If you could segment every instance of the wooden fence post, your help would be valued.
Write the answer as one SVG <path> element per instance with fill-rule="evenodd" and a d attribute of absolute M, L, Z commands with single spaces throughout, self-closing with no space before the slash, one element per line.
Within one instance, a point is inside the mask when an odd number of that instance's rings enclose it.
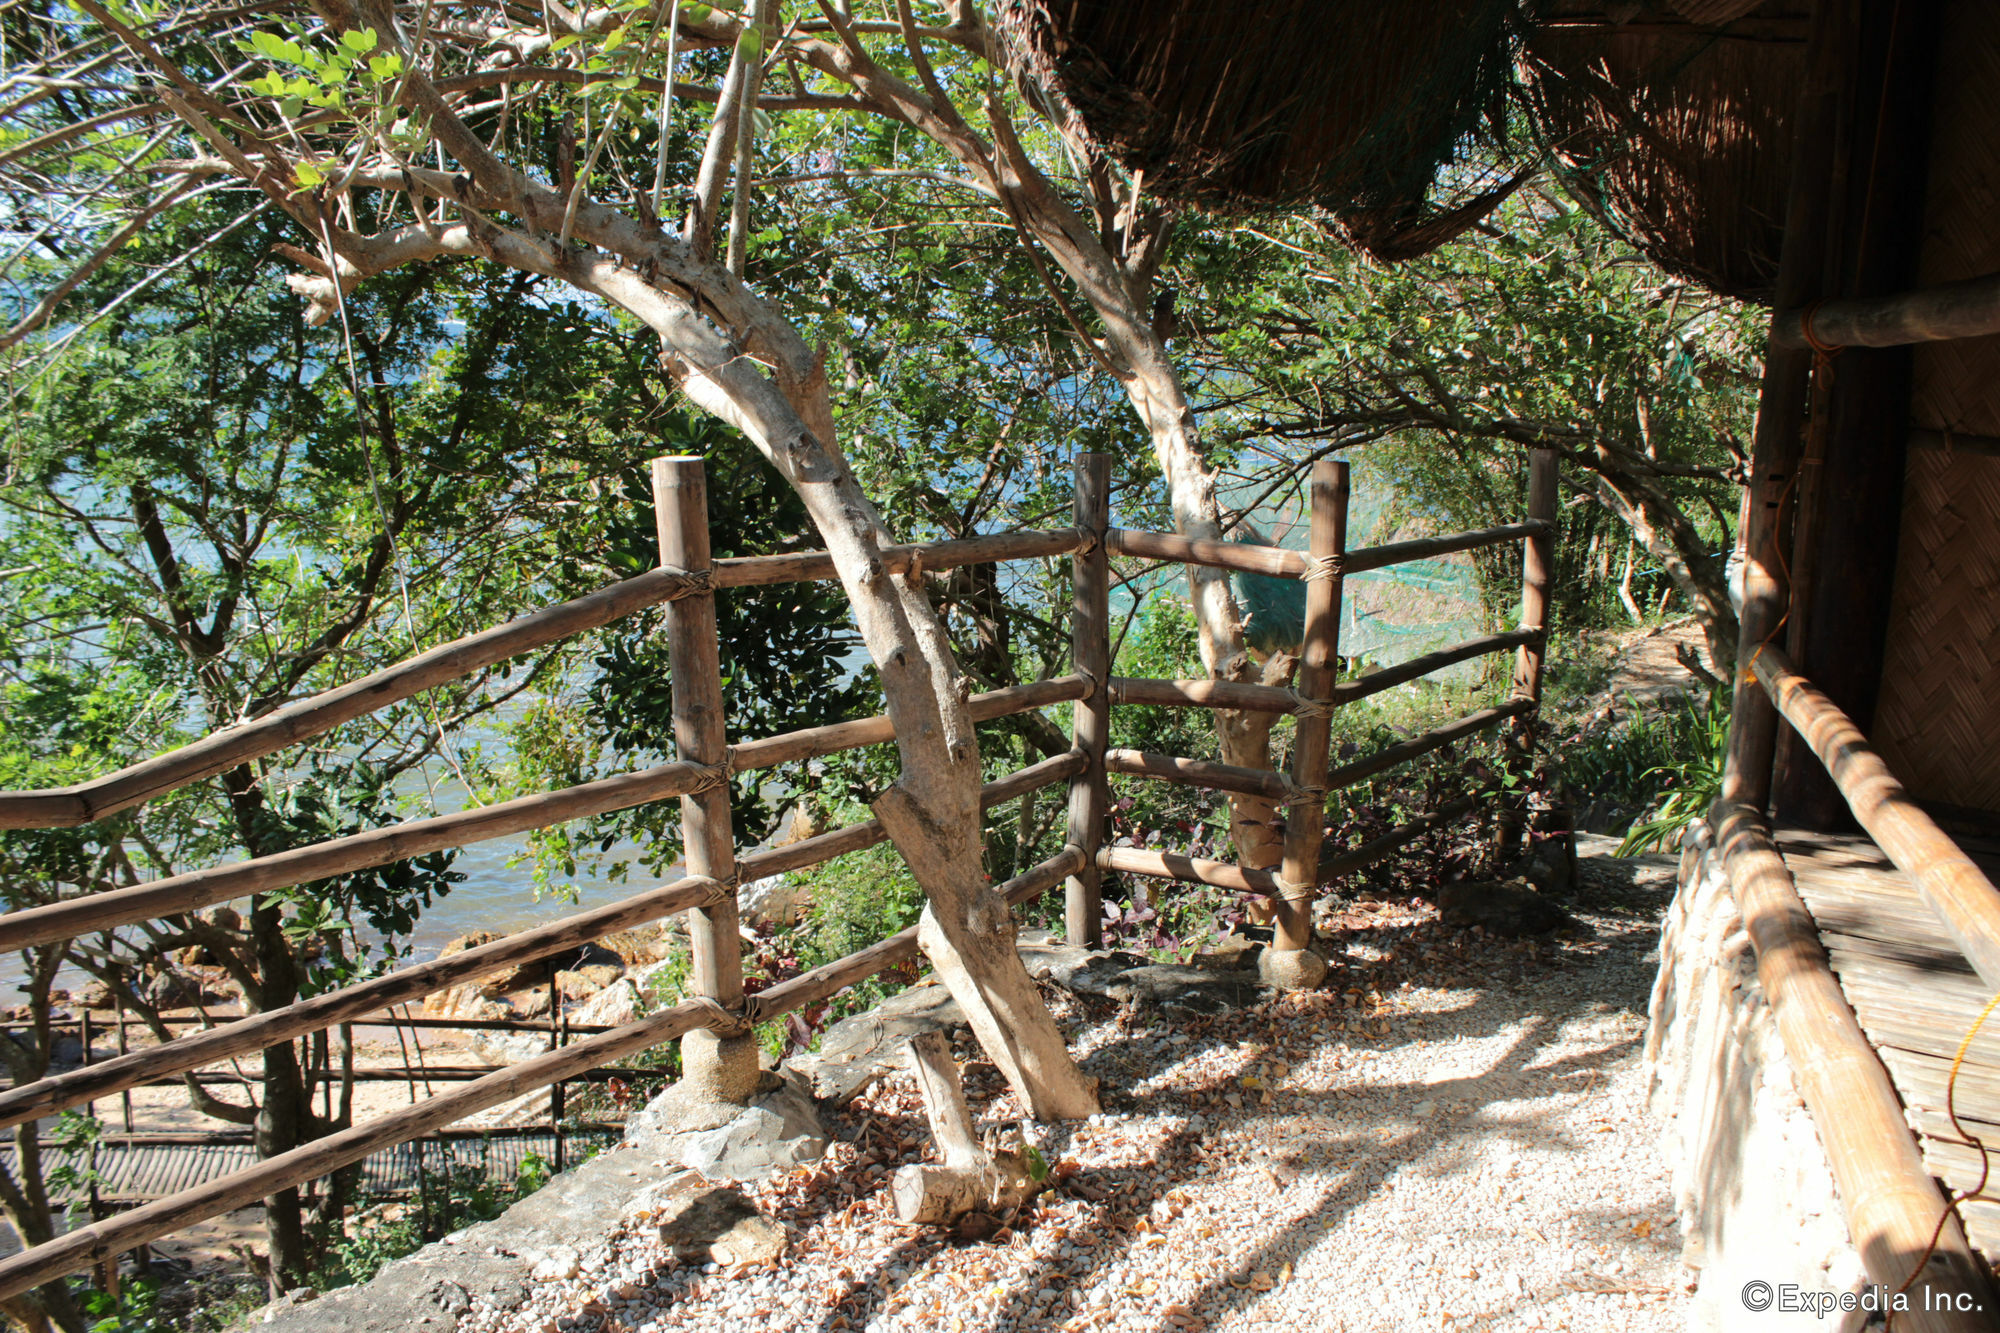
<path fill-rule="evenodd" d="M 1524 540 L 1522 593 L 1518 628 L 1543 635 L 1518 647 L 1511 695 L 1532 701 L 1537 710 L 1518 716 L 1513 726 L 1510 747 L 1517 759 L 1525 762 L 1533 751 L 1533 732 L 1538 719 L 1547 649 L 1549 591 L 1553 570 L 1554 525 L 1558 516 L 1558 459 L 1553 449 L 1535 447 L 1530 450 L 1526 518 L 1550 524 L 1549 529 Z M 1502 797 L 1494 831 L 1502 868 L 1520 851 L 1527 820 L 1526 797 L 1511 795 Z"/>
<path fill-rule="evenodd" d="M 678 759 L 714 767 L 721 779 L 682 798 L 682 827 L 687 872 L 732 884 L 736 873 L 727 768 L 728 755 L 713 589 L 704 585 L 667 603 L 673 725 Z M 711 560 L 703 460 L 692 456 L 653 459 L 652 476 L 662 565 L 700 575 L 710 572 Z M 683 1109 L 747 1104 L 761 1078 L 756 1046 L 750 1034 L 727 1036 L 703 1029 L 689 1032 L 682 1038 L 683 1074 L 676 1096 Z M 710 998 L 730 1012 L 741 1011 L 744 999 L 737 900 L 734 896 L 689 912 L 692 994 Z"/>
<path fill-rule="evenodd" d="M 1313 904 L 1319 880 L 1318 863 L 1323 837 L 1332 690 L 1338 674 L 1338 652 L 1349 485 L 1349 464 L 1324 458 L 1315 464 L 1311 480 L 1309 552 L 1303 643 L 1296 689 L 1301 701 L 1293 747 L 1293 795 L 1286 815 L 1282 865 L 1272 947 L 1260 955 L 1260 971 L 1267 982 L 1288 989 L 1311 989 L 1324 979 L 1327 963 L 1310 948 L 1313 936 Z"/>
<path fill-rule="evenodd" d="M 1094 857 L 1104 841 L 1108 797 L 1105 757 L 1110 714 L 1109 587 L 1108 550 L 1110 455 L 1088 452 L 1078 457 L 1075 468 L 1074 523 L 1087 539 L 1073 556 L 1073 669 L 1091 683 L 1091 693 L 1074 705 L 1074 746 L 1086 756 L 1088 766 L 1070 782 L 1067 840 L 1086 854 L 1081 870 L 1066 879 L 1065 932 L 1070 944 L 1096 949 L 1102 944 L 1101 872 Z"/>

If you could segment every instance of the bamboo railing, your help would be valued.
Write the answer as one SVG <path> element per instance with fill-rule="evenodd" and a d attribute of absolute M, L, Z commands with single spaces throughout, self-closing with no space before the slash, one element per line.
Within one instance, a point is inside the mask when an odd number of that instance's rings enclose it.
<path fill-rule="evenodd" d="M 634 773 L 0 915 L 0 949 L 20 949 L 182 913 L 244 896 L 673 797 L 682 800 L 688 872 L 683 878 L 461 952 L 0 1092 L 0 1129 L 346 1024 L 654 920 L 688 914 L 694 996 L 675 1007 L 494 1072 L 465 1070 L 459 1087 L 0 1260 L 0 1299 L 134 1248 L 193 1223 L 324 1176 L 381 1148 L 430 1133 L 484 1109 L 695 1031 L 731 1038 L 918 956 L 915 927 L 750 996 L 743 992 L 735 887 L 741 881 L 806 868 L 887 840 L 874 819 L 777 848 L 737 854 L 728 820 L 728 776 L 895 740 L 886 715 L 731 743 L 726 735 L 712 600 L 719 589 L 834 577 L 824 551 L 710 561 L 700 460 L 664 459 L 654 463 L 662 568 L 453 643 L 90 782 L 50 792 L 0 792 L 0 828 L 77 826 L 310 739 L 394 701 L 656 605 L 667 604 L 676 759 Z M 1453 803 L 1349 853 L 1318 855 L 1325 793 L 1536 708 L 1539 689 L 1334 769 L 1327 766 L 1327 720 L 1332 709 L 1460 661 L 1543 642 L 1539 614 L 1513 632 L 1470 640 L 1354 682 L 1333 680 L 1342 576 L 1351 571 L 1505 542 L 1547 540 L 1552 516 L 1473 533 L 1344 552 L 1346 465 L 1322 462 L 1313 473 L 1311 552 L 1195 541 L 1109 526 L 1109 459 L 1089 454 L 1079 461 L 1074 528 L 887 548 L 882 561 L 889 571 L 1071 555 L 1074 575 L 1073 674 L 973 696 L 970 715 L 980 722 L 1074 702 L 1074 748 L 985 785 L 983 809 L 1061 782 L 1069 785 L 1068 845 L 993 891 L 1018 906 L 1066 882 L 1065 921 L 1072 936 L 1094 942 L 1101 923 L 1099 876 L 1107 870 L 1208 883 L 1269 896 L 1278 904 L 1282 944 L 1303 949 L 1317 883 L 1366 864 L 1473 809 L 1470 800 Z M 1306 664 L 1296 691 L 1213 681 L 1140 681 L 1110 676 L 1108 595 L 1112 555 L 1189 560 L 1308 580 Z M 1309 809 L 1276 871 L 1104 846 L 1107 774 L 1136 774 L 1261 795 Z M 1127 702 L 1296 713 L 1301 736 L 1289 775 L 1108 748 L 1110 708 Z"/>

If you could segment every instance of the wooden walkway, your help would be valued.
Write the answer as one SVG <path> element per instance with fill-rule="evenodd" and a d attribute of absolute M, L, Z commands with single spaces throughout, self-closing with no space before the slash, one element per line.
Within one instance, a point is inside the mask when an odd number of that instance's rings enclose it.
<path fill-rule="evenodd" d="M 2000 1198 L 2000 1008 L 1973 1037 L 1954 1084 L 1950 1069 L 1961 1042 L 1993 998 L 1910 883 L 1868 839 L 1780 829 L 1776 837 L 1804 899 L 1815 918 L 1835 972 L 1866 1033 L 1892 1076 L 1932 1173 L 1958 1192 L 1981 1185 L 1982 1158 L 1991 1169 L 1987 1193 Z M 2000 1204 L 1973 1200 L 1962 1207 L 1970 1238 L 1989 1260 L 2000 1259 Z M 2000 845 L 1961 837 L 1960 844 L 1995 881 L 2000 881 Z M 1949 1083 L 1958 1129 L 1946 1110 Z"/>
<path fill-rule="evenodd" d="M 418 1154 L 421 1149 L 423 1167 L 435 1177 L 451 1166 L 483 1171 L 489 1182 L 512 1183 L 530 1152 L 554 1168 L 557 1138 L 551 1129 L 493 1136 L 469 1131 L 402 1143 L 373 1154 L 361 1162 L 361 1197 L 401 1197 L 415 1194 L 418 1176 Z M 249 1142 L 198 1142 L 172 1143 L 155 1140 L 134 1144 L 107 1142 L 98 1144 L 96 1164 L 100 1200 L 114 1206 L 164 1197 L 254 1164 L 257 1156 Z M 614 1128 L 581 1127 L 564 1133 L 566 1164 L 573 1165 L 589 1153 L 616 1140 L 620 1131 Z M 15 1154 L 10 1146 L 0 1148 L 0 1167 L 13 1171 Z M 53 1148 L 43 1148 L 44 1169 L 52 1169 L 61 1159 Z"/>

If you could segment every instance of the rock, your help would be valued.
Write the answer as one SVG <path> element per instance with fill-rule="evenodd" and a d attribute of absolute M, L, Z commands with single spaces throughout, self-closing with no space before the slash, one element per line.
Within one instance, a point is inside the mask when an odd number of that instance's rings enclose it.
<path fill-rule="evenodd" d="M 531 1276 L 538 1281 L 563 1281 L 575 1276 L 581 1269 L 581 1256 L 577 1250 L 568 1246 L 556 1246 L 542 1253 L 535 1261 L 531 1269 Z"/>
<path fill-rule="evenodd" d="M 187 1008 L 196 1002 L 200 990 L 183 974 L 172 969 L 158 973 L 146 981 L 141 994 L 148 1004 L 157 1009 Z"/>
<path fill-rule="evenodd" d="M 660 1243 L 681 1262 L 733 1265 L 775 1262 L 785 1252 L 787 1237 L 782 1226 L 764 1217 L 747 1197 L 734 1189 L 712 1189 L 688 1198 L 659 1221 Z"/>
<path fill-rule="evenodd" d="M 1493 934 L 1508 937 L 1547 933 L 1579 924 L 1570 915 L 1520 880 L 1500 882 L 1457 883 L 1446 886 L 1437 899 L 1441 917 L 1445 923 L 1463 928 L 1481 927 Z"/>
<path fill-rule="evenodd" d="M 448 1279 L 440 1279 L 427 1293 L 434 1304 L 446 1314 L 457 1316 L 471 1307 L 471 1297 L 465 1287 Z"/>
<path fill-rule="evenodd" d="M 794 1055 L 784 1067 L 802 1076 L 814 1097 L 840 1107 L 884 1076 L 904 1067 L 908 1039 L 924 1031 L 953 1029 L 965 1026 L 964 1013 L 942 985 L 919 985 L 897 994 L 872 1011 L 844 1020 L 822 1035 L 819 1052 Z"/>
<path fill-rule="evenodd" d="M 1209 949 L 1197 955 L 1192 961 L 1192 966 L 1215 971 L 1238 971 L 1256 967 L 1259 957 L 1266 947 L 1264 942 L 1233 932 L 1220 936 Z"/>
<path fill-rule="evenodd" d="M 593 942 L 592 948 L 613 954 L 620 964 L 629 969 L 647 966 L 665 959 L 673 948 L 674 939 L 664 923 L 656 922 L 648 925 L 613 933 Z"/>
<path fill-rule="evenodd" d="M 779 1089 L 743 1111 L 722 1127 L 681 1135 L 677 1144 L 682 1164 L 709 1179 L 750 1179 L 820 1160 L 828 1148 L 828 1137 L 810 1093 L 796 1080 L 785 1080 Z"/>
<path fill-rule="evenodd" d="M 464 1034 L 466 1049 L 484 1063 L 503 1066 L 515 1064 L 547 1052 L 551 1044 L 548 1034 L 540 1032 L 472 1031 Z M 491 1001 L 480 1001 L 505 1017 L 511 1012 Z"/>
<path fill-rule="evenodd" d="M 573 1024 L 616 1027 L 629 1023 L 645 1013 L 644 999 L 639 990 L 629 978 L 619 978 L 570 1012 L 569 1019 Z"/>
<path fill-rule="evenodd" d="M 460 1019 L 483 1021 L 511 1018 L 515 1013 L 510 1007 L 483 994 L 479 983 L 468 983 L 429 995 L 421 1006 L 420 1016 L 432 1019 Z"/>
<path fill-rule="evenodd" d="M 1174 965 L 1149 964 L 1128 969 L 1116 976 L 1105 991 L 1110 998 L 1144 1008 L 1153 1008 L 1172 1013 L 1208 1015 L 1253 1004 L 1266 997 L 1266 982 L 1256 973 L 1245 971 L 1217 971 Z M 1263 957 L 1273 956 L 1267 950 Z"/>
<path fill-rule="evenodd" d="M 1289 950 L 1265 949 L 1258 957 L 1257 976 L 1266 984 L 1281 991 L 1302 991 L 1315 989 L 1323 982 L 1328 970 L 1328 963 L 1311 949 Z"/>
<path fill-rule="evenodd" d="M 756 880 L 740 887 L 738 894 L 739 914 L 744 921 L 758 924 L 785 925 L 794 923 L 803 912 L 802 889 L 789 874 L 780 874 Z"/>
<path fill-rule="evenodd" d="M 84 1009 L 99 1010 L 111 1009 L 116 1006 L 112 990 L 104 981 L 93 980 L 83 985 L 75 994 L 75 1003 Z"/>
<path fill-rule="evenodd" d="M 512 1011 L 514 1016 L 521 1019 L 535 1019 L 547 1017 L 553 1011 L 549 988 L 538 986 L 526 990 L 512 993 L 506 996 L 504 1001 Z"/>
<path fill-rule="evenodd" d="M 623 964 L 591 963 L 575 969 L 560 971 L 555 974 L 556 991 L 566 1000 L 586 999 L 597 994 L 623 976 Z"/>

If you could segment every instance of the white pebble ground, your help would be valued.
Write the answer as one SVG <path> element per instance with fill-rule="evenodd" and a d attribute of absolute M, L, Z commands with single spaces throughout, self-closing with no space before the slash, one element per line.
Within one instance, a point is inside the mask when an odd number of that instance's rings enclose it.
<path fill-rule="evenodd" d="M 1588 912 L 1580 937 L 1515 944 L 1447 931 L 1426 908 L 1355 903 L 1325 923 L 1345 955 L 1323 992 L 1206 1019 L 1171 1019 L 1050 992 L 1080 1058 L 1105 1082 L 1107 1113 L 1086 1123 L 1035 1132 L 1061 1183 L 1027 1213 L 974 1238 L 907 1230 L 895 1225 L 885 1185 L 896 1164 L 923 1159 L 927 1138 L 920 1104 L 908 1084 L 879 1086 L 830 1122 L 843 1139 L 822 1164 L 745 1187 L 791 1234 L 790 1252 L 775 1266 L 734 1272 L 675 1267 L 642 1211 L 616 1224 L 567 1279 L 539 1282 L 522 1308 L 468 1311 L 463 1333 L 780 1333 L 1002 1333 L 1013 1330 L 1173 1333 L 1178 1330 L 1663 1330 L 1684 1328 L 1688 1285 L 1640 1060 L 1657 918 L 1672 880 L 1651 869 Z M 1012 1127 L 1013 1100 L 975 1053 L 962 1047 L 975 1111 L 994 1130 Z"/>

